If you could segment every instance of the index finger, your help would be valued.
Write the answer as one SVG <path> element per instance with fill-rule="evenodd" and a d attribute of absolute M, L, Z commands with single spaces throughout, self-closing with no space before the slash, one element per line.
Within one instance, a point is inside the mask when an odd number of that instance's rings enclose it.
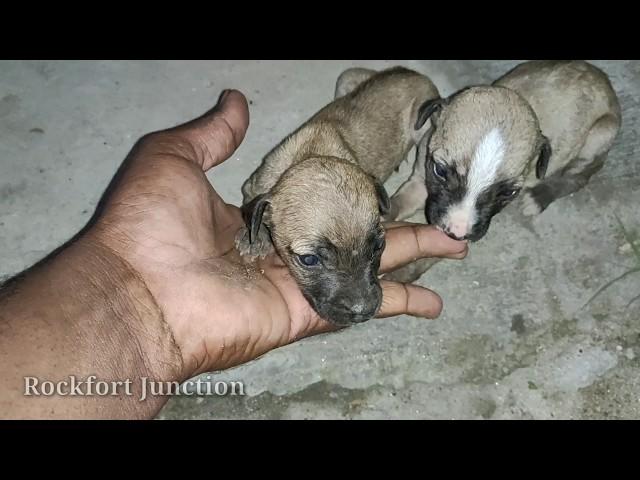
<path fill-rule="evenodd" d="M 462 259 L 467 255 L 468 247 L 466 242 L 452 239 L 432 225 L 408 223 L 396 223 L 389 226 L 385 225 L 385 231 L 386 247 L 382 255 L 380 272 L 383 273 L 397 269 L 421 258 L 436 257 L 441 257 L 455 259 Z"/>

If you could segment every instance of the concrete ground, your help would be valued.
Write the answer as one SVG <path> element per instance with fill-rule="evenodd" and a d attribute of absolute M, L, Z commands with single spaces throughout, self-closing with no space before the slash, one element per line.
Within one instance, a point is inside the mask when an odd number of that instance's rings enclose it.
<path fill-rule="evenodd" d="M 211 376 L 212 380 L 244 381 L 246 397 L 175 397 L 160 414 L 162 419 L 256 418 L 375 419 L 394 418 L 465 419 L 640 418 L 640 301 L 628 303 L 640 294 L 640 271 L 623 278 L 586 306 L 599 287 L 640 263 L 616 221 L 616 214 L 626 227 L 631 241 L 640 237 L 640 162 L 638 158 L 640 119 L 640 62 L 596 61 L 610 76 L 623 106 L 623 128 L 605 167 L 582 192 L 554 203 L 546 212 L 529 223 L 520 219 L 515 205 L 496 218 L 488 236 L 473 247 L 467 260 L 440 262 L 419 281 L 442 294 L 446 309 L 436 322 L 403 316 L 372 321 L 340 332 L 308 339 L 272 352 L 247 365 Z M 351 66 L 382 67 L 403 64 L 430 75 L 444 96 L 468 84 L 492 81 L 519 62 L 515 61 L 81 61 L 65 62 L 35 61 L 31 62 L 0 62 L 0 277 L 9 276 L 32 264 L 75 233 L 88 219 L 106 185 L 136 139 L 144 133 L 186 121 L 210 108 L 223 88 L 239 88 L 251 101 L 251 125 L 246 139 L 234 157 L 208 176 L 216 188 L 230 202 L 241 203 L 240 185 L 270 148 L 331 99 L 337 74 Z M 409 172 L 408 163 L 388 185 L 392 191 Z"/>

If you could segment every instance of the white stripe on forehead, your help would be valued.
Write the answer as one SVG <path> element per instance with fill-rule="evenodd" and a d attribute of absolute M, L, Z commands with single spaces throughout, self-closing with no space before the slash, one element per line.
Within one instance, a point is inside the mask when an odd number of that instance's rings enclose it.
<path fill-rule="evenodd" d="M 458 236 L 464 236 L 470 232 L 476 220 L 476 202 L 483 190 L 493 184 L 500 166 L 504 162 L 505 152 L 503 139 L 498 128 L 493 128 L 480 142 L 475 151 L 467 177 L 467 190 L 463 199 L 460 203 L 451 206 L 444 220 L 445 226 Z"/>
<path fill-rule="evenodd" d="M 484 137 L 476 148 L 467 179 L 467 185 L 468 191 L 466 196 L 471 198 L 476 199 L 485 188 L 491 185 L 495 180 L 498 169 L 504 160 L 505 152 L 504 143 L 502 137 L 498 128 L 494 128 Z"/>

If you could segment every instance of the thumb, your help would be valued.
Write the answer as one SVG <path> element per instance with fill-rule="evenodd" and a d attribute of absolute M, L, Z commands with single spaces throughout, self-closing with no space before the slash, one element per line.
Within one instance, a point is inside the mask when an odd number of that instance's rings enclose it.
<path fill-rule="evenodd" d="M 197 151 L 197 161 L 201 163 L 202 170 L 206 171 L 228 159 L 239 146 L 243 140 L 249 124 L 249 112 L 246 97 L 238 90 L 225 90 L 221 95 L 216 106 L 200 117 L 170 130 L 170 132 L 178 134 L 194 146 Z"/>

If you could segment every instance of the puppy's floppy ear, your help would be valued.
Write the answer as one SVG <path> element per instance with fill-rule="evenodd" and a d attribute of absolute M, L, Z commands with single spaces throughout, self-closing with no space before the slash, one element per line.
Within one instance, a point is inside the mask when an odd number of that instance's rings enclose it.
<path fill-rule="evenodd" d="M 536 165 L 536 175 L 538 179 L 543 179 L 546 173 L 551 155 L 552 151 L 549 140 L 546 136 L 542 135 L 542 144 L 540 150 L 539 156 Z"/>
<path fill-rule="evenodd" d="M 425 101 L 418 110 L 417 117 L 414 127 L 415 130 L 419 130 L 423 127 L 426 122 L 433 114 L 441 109 L 444 104 L 446 104 L 446 99 L 440 98 Z"/>
<path fill-rule="evenodd" d="M 381 215 L 385 215 L 389 212 L 390 206 L 390 200 L 387 192 L 385 188 L 378 180 L 374 179 L 374 184 L 376 191 L 380 213 Z"/>
<path fill-rule="evenodd" d="M 241 210 L 242 216 L 249 233 L 250 243 L 253 243 L 257 237 L 260 228 L 262 224 L 263 215 L 266 208 L 269 204 L 270 197 L 269 194 L 262 194 L 257 196 L 248 203 L 242 206 Z"/>

